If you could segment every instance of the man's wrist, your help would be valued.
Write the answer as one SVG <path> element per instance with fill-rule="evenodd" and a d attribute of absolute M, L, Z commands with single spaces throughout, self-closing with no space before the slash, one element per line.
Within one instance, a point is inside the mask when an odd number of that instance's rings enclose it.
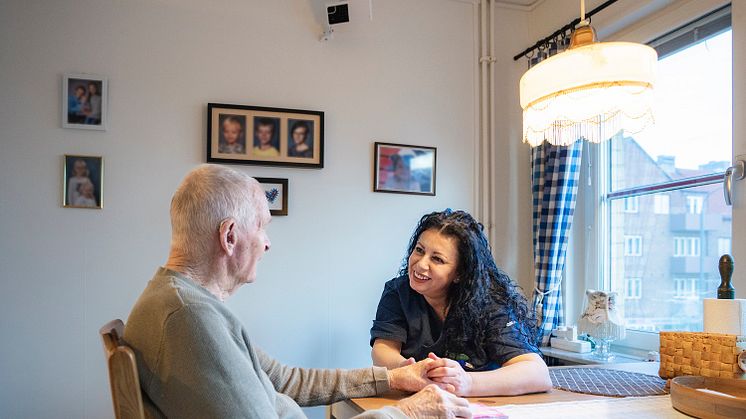
<path fill-rule="evenodd" d="M 398 385 L 398 373 L 397 371 L 392 369 L 388 369 L 387 372 L 389 384 L 389 387 L 393 390 L 399 390 Z"/>

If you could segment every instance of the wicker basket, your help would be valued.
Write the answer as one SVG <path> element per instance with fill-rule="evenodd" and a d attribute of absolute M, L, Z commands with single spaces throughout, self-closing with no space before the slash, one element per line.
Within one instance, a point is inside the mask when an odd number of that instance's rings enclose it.
<path fill-rule="evenodd" d="M 695 375 L 709 377 L 734 378 L 746 378 L 746 373 L 738 366 L 738 356 L 742 351 L 746 351 L 746 336 L 710 333 L 688 332 L 660 332 L 660 362 L 659 377 L 666 379 L 684 375 Z"/>

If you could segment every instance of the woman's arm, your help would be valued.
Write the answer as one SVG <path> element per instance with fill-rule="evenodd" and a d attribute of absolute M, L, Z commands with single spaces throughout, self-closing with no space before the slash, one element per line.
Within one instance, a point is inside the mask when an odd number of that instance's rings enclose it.
<path fill-rule="evenodd" d="M 432 369 L 427 376 L 437 382 L 451 384 L 456 388 L 456 394 L 463 397 L 495 396 L 500 395 L 519 395 L 528 393 L 543 392 L 550 390 L 552 385 L 547 366 L 539 355 L 534 353 L 529 353 L 517 356 L 504 363 L 502 367 L 492 371 L 478 372 L 465 372 L 457 362 L 452 360 L 446 360 L 446 367 Z M 431 354 L 430 359 L 439 359 L 435 355 Z"/>
<path fill-rule="evenodd" d="M 383 366 L 391 369 L 415 363 L 414 358 L 405 359 L 401 354 L 401 349 L 402 343 L 397 341 L 381 338 L 377 338 L 374 342 L 371 353 L 374 365 L 377 366 Z"/>

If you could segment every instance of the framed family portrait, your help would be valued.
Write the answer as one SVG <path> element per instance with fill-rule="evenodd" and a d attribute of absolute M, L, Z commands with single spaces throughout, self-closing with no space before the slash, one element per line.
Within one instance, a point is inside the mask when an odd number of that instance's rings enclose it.
<path fill-rule="evenodd" d="M 435 196 L 436 174 L 436 148 L 398 144 L 375 142 L 374 172 L 374 192 L 381 192 L 426 195 Z"/>
<path fill-rule="evenodd" d="M 274 178 L 261 178 L 257 177 L 256 179 L 263 188 L 269 205 L 270 214 L 274 216 L 284 216 L 288 215 L 288 179 Z"/>
<path fill-rule="evenodd" d="M 108 125 L 108 83 L 105 77 L 88 74 L 64 74 L 62 82 L 62 128 L 71 128 L 101 130 L 106 130 Z"/>
<path fill-rule="evenodd" d="M 280 166 L 291 166 L 311 168 L 323 168 L 324 141 L 323 134 L 324 116 L 323 112 L 317 111 L 208 103 L 207 138 L 207 162 Z"/>
<path fill-rule="evenodd" d="M 70 208 L 78 208 L 103 209 L 103 158 L 98 156 L 65 155 L 63 167 L 63 207 Z"/>

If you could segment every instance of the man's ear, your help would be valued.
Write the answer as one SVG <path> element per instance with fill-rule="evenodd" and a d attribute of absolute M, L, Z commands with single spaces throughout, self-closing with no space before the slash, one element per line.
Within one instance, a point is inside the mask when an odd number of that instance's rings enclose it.
<path fill-rule="evenodd" d="M 235 220 L 231 218 L 227 218 L 220 223 L 219 230 L 219 239 L 220 245 L 223 250 L 228 256 L 232 256 L 236 246 L 237 238 L 236 224 Z"/>

